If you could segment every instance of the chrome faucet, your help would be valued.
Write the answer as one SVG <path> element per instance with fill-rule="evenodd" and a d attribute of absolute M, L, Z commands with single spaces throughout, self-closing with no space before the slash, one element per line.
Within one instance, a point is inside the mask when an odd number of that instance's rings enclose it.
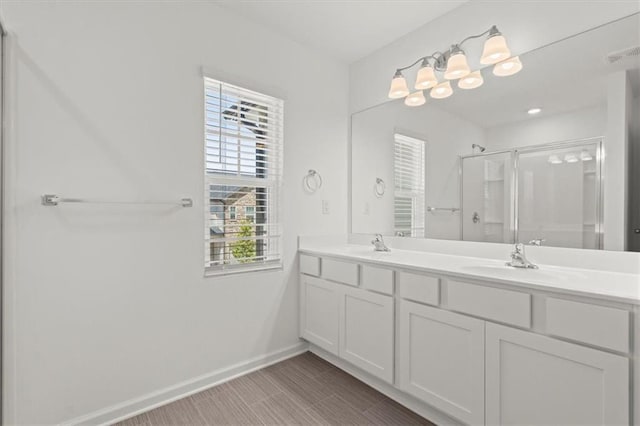
<path fill-rule="evenodd" d="M 506 265 L 517 268 L 534 269 L 538 269 L 538 266 L 532 263 L 526 258 L 525 253 L 525 248 L 524 244 L 515 244 L 515 248 L 511 255 L 511 261 L 506 263 Z"/>
<path fill-rule="evenodd" d="M 387 252 L 391 250 L 385 245 L 383 238 L 381 234 L 376 234 L 374 240 L 372 240 L 372 244 L 374 245 L 374 251 L 382 251 Z"/>

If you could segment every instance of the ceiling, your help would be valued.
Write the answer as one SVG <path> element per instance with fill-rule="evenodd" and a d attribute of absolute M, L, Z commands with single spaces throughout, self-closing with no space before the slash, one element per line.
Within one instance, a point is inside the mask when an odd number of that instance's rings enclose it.
<path fill-rule="evenodd" d="M 264 25 L 299 43 L 321 51 L 345 63 L 351 63 L 360 59 L 410 32 L 443 15 L 466 2 L 466 0 L 342 0 L 221 0 L 216 2 L 222 7 L 235 12 L 253 21 Z"/>

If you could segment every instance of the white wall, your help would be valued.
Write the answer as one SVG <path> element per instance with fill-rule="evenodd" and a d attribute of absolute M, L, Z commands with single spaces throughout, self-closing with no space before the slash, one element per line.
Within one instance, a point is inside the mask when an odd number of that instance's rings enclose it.
<path fill-rule="evenodd" d="M 430 104 L 415 108 L 406 107 L 401 101 L 394 101 L 352 115 L 352 233 L 374 233 L 393 234 L 394 177 L 393 170 L 395 132 L 426 141 L 426 205 L 440 207 L 460 207 L 459 190 L 459 155 L 471 152 L 471 144 L 484 144 L 484 129 Z M 429 238 L 460 239 L 460 215 L 447 212 L 426 212 L 426 234 Z M 381 177 L 386 182 L 387 190 L 383 197 L 377 199 L 373 190 L 376 177 Z"/>
<path fill-rule="evenodd" d="M 304 233 L 346 233 L 348 76 L 347 68 L 207 2 L 3 2 L 0 11 L 8 31 L 8 121 L 6 155 L 5 318 L 4 323 L 5 423 L 46 424 L 62 422 L 297 344 L 296 235 Z M 213 77 L 285 98 L 284 241 L 284 271 L 203 279 L 203 86 L 200 66 L 213 70 Z M 194 208 L 169 211 L 158 207 L 40 206 L 39 196 L 44 193 L 108 199 L 174 199 L 194 197 Z M 314 196 L 305 195 L 300 181 L 309 168 L 317 169 L 325 179 L 322 190 Z M 330 214 L 321 215 L 322 198 L 329 200 Z"/>
<path fill-rule="evenodd" d="M 531 117 L 527 120 L 486 129 L 487 145 L 488 150 L 492 151 L 557 142 L 604 136 L 606 132 L 607 118 L 607 108 L 606 104 L 591 107 L 563 113 L 546 116 L 544 115 Z"/>
<path fill-rule="evenodd" d="M 614 2 L 603 0 L 585 2 L 567 0 L 548 2 L 498 1 L 476 0 L 468 2 L 446 14 L 386 46 L 350 66 L 350 108 L 352 112 L 359 111 L 387 100 L 387 94 L 390 81 L 396 68 L 412 63 L 416 59 L 432 52 L 448 48 L 449 44 L 459 41 L 471 34 L 483 32 L 492 25 L 497 25 L 502 33 L 506 35 L 511 51 L 515 54 L 522 54 L 531 50 L 602 24 L 640 11 L 640 3 L 633 1 Z M 478 61 L 469 56 L 470 66 L 475 69 Z"/>

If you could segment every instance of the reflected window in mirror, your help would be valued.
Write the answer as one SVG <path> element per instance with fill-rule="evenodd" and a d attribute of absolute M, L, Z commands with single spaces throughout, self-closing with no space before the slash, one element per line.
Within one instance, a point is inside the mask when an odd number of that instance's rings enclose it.
<path fill-rule="evenodd" d="M 426 158 L 425 141 L 395 133 L 394 138 L 394 233 L 399 236 L 425 237 L 425 163 Z"/>

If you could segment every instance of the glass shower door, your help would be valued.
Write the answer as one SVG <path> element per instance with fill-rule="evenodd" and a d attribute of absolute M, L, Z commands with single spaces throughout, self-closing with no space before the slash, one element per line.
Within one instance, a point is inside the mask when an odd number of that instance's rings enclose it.
<path fill-rule="evenodd" d="M 592 143 L 582 143 L 547 149 L 523 150 L 516 153 L 517 175 L 517 191 L 516 217 L 517 241 L 525 243 L 537 239 L 544 240 L 543 245 L 562 247 L 599 249 L 601 241 L 600 207 L 601 181 L 600 169 L 601 149 L 600 140 Z"/>
<path fill-rule="evenodd" d="M 510 243 L 514 241 L 513 222 L 512 184 L 513 180 L 513 158 L 511 152 L 495 153 L 465 157 L 461 157 L 461 180 L 462 184 L 461 195 L 461 210 L 462 240 L 470 241 Z"/>

